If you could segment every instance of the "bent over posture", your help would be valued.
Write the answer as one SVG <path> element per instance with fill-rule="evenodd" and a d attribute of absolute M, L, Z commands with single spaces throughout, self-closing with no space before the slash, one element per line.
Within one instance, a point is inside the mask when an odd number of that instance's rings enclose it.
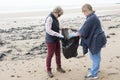
<path fill-rule="evenodd" d="M 54 54 L 55 54 L 56 59 L 57 71 L 62 72 L 60 73 L 65 73 L 65 70 L 61 68 L 61 62 L 60 47 L 60 41 L 59 43 L 60 38 L 64 38 L 64 36 L 59 33 L 59 29 L 60 30 L 58 18 L 63 14 L 63 12 L 62 8 L 58 6 L 59 7 L 56 7 L 53 11 L 53 13 L 52 11 L 46 19 L 45 24 L 46 36 L 45 41 L 46 39 L 47 49 L 47 53 L 46 62 L 47 72 L 49 77 L 53 77 L 53 75 L 51 69 L 51 61 Z"/>

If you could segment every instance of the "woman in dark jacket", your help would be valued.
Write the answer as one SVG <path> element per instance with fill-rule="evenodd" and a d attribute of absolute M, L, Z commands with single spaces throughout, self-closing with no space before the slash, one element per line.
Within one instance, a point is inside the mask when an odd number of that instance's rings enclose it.
<path fill-rule="evenodd" d="M 85 22 L 81 28 L 82 29 L 79 29 L 77 33 L 70 33 L 69 36 L 70 38 L 76 36 L 80 36 L 81 38 L 81 45 L 83 48 L 83 53 L 86 54 L 88 49 L 89 49 L 89 53 L 92 61 L 92 67 L 90 69 L 89 74 L 85 76 L 85 78 L 89 78 L 92 79 L 90 78 L 94 79 L 98 78 L 98 73 L 100 66 L 101 56 L 100 52 L 101 54 L 101 49 L 106 43 L 106 38 L 104 33 L 101 27 L 101 25 L 100 21 L 97 16 L 96 16 L 94 11 L 93 10 L 91 5 L 89 4 L 85 4 L 84 6 L 83 4 L 82 11 L 86 17 L 86 21 Z"/>
<path fill-rule="evenodd" d="M 65 37 L 61 34 L 59 32 L 60 29 L 59 24 L 58 18 L 63 14 L 63 11 L 61 7 L 59 6 L 57 6 L 54 10 L 53 8 L 53 13 L 52 11 L 46 19 L 45 24 L 46 38 L 45 38 L 47 46 L 47 51 L 46 64 L 47 72 L 49 77 L 53 77 L 53 75 L 51 69 L 51 61 L 54 54 L 55 54 L 56 59 L 57 71 L 62 72 L 60 73 L 65 73 L 65 72 L 64 68 L 63 70 L 61 66 L 61 62 L 60 47 L 60 38 L 64 38 Z"/>

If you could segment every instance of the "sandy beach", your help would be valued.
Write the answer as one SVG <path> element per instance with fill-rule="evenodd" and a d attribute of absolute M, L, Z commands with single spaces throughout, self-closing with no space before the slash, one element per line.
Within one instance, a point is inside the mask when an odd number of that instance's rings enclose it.
<path fill-rule="evenodd" d="M 14 13 L 5 13 L 7 14 L 0 13 L 0 80 L 85 80 L 84 77 L 88 72 L 88 69 L 91 65 L 91 61 L 88 54 L 81 58 L 82 54 L 82 48 L 83 47 L 79 46 L 78 51 L 78 56 L 73 58 L 67 59 L 66 60 L 62 53 L 61 54 L 62 66 L 66 71 L 67 72 L 63 74 L 56 71 L 56 68 L 55 59 L 53 56 L 52 63 L 52 68 L 54 76 L 52 79 L 47 76 L 45 63 L 47 50 L 45 43 L 45 39 L 44 22 L 46 17 L 49 13 L 51 11 L 44 11 L 42 12 L 34 12 Z M 120 74 L 120 50 L 119 52 L 120 46 L 120 4 L 113 4 L 115 5 L 111 5 L 102 7 L 95 7 L 96 14 L 97 14 L 101 22 L 103 30 L 104 30 L 107 38 L 107 43 L 105 48 L 103 48 L 101 54 L 102 58 L 100 70 L 99 74 L 99 78 L 96 80 L 119 80 Z M 81 8 L 78 8 L 74 9 L 65 9 L 64 11 L 64 15 L 59 19 L 62 27 L 77 29 L 84 23 L 85 19 L 85 18 L 81 11 Z"/>

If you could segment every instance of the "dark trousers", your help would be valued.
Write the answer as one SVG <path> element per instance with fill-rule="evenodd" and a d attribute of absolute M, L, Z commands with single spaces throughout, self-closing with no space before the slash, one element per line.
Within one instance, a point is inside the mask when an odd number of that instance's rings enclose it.
<path fill-rule="evenodd" d="M 47 51 L 48 49 L 47 54 L 46 63 L 47 71 L 51 71 L 51 61 L 54 54 L 55 54 L 56 62 L 57 68 L 61 68 L 61 61 L 60 48 L 60 42 L 55 42 L 53 43 L 47 43 Z"/>

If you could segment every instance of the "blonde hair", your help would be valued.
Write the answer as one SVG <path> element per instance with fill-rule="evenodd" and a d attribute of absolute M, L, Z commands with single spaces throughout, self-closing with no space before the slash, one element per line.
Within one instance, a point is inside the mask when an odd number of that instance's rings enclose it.
<path fill-rule="evenodd" d="M 57 13 L 61 15 L 63 14 L 63 10 L 60 6 L 56 6 L 53 10 L 54 13 Z"/>
<path fill-rule="evenodd" d="M 87 10 L 95 12 L 90 4 L 84 4 L 82 7 L 82 12 L 84 12 L 84 10 Z"/>

